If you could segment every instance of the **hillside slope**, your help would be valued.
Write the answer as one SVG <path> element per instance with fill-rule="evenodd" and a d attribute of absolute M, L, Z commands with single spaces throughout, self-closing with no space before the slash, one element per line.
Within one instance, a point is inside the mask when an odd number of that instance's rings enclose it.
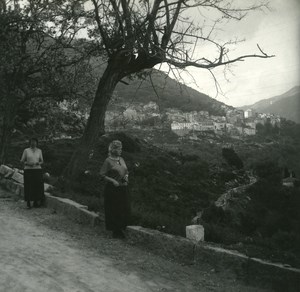
<path fill-rule="evenodd" d="M 219 114 L 223 113 L 225 107 L 229 107 L 215 99 L 212 98 L 186 85 L 181 83 L 174 79 L 170 78 L 167 74 L 157 70 L 153 70 L 151 77 L 147 77 L 143 83 L 139 80 L 131 81 L 129 87 L 123 84 L 119 84 L 116 90 L 118 95 L 122 96 L 122 99 L 127 101 L 133 98 L 139 102 L 145 102 L 154 101 L 158 103 L 161 108 L 176 108 L 184 111 L 203 110 L 209 111 L 212 114 Z"/>
<path fill-rule="evenodd" d="M 151 101 L 157 102 L 162 110 L 169 108 L 173 108 L 185 111 L 191 111 L 195 110 L 199 111 L 204 110 L 214 115 L 223 114 L 225 108 L 232 108 L 219 101 L 184 84 L 183 84 L 176 80 L 171 78 L 166 73 L 152 68 L 151 72 L 151 76 L 146 76 L 141 79 L 135 78 L 131 79 L 125 78 L 124 79 L 129 85 L 121 83 L 118 84 L 114 93 L 115 99 L 116 99 L 115 103 L 125 102 L 140 103 L 147 103 Z M 100 78 L 105 68 L 101 59 L 95 59 L 92 63 L 94 70 L 96 78 Z"/>
<path fill-rule="evenodd" d="M 295 86 L 290 90 L 281 95 L 259 101 L 251 105 L 247 105 L 240 108 L 245 109 L 252 108 L 258 112 L 271 113 L 279 115 L 295 122 L 300 123 L 300 86 Z"/>

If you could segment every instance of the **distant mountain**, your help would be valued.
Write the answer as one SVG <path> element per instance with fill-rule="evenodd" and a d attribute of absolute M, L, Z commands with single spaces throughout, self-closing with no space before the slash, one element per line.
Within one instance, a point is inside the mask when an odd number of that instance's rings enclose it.
<path fill-rule="evenodd" d="M 114 94 L 116 98 L 116 105 L 120 102 L 145 103 L 152 101 L 156 102 L 160 107 L 163 110 L 167 108 L 173 108 L 185 111 L 201 110 L 206 111 L 213 115 L 224 115 L 227 109 L 233 109 L 233 107 L 228 106 L 221 102 L 184 84 L 183 84 L 176 80 L 171 78 L 165 73 L 158 70 L 152 69 L 151 78 L 147 76 L 143 79 L 124 79 L 129 85 L 121 83 L 118 84 Z M 97 76 L 101 76 L 104 69 L 102 66 L 96 65 L 104 62 L 94 61 L 94 69 Z"/>
<path fill-rule="evenodd" d="M 283 94 L 273 97 L 267 99 L 261 100 L 251 105 L 247 105 L 240 108 L 244 110 L 253 109 L 258 112 L 265 113 L 271 113 L 276 114 L 293 121 L 300 123 L 300 86 L 296 86 L 291 89 Z"/>

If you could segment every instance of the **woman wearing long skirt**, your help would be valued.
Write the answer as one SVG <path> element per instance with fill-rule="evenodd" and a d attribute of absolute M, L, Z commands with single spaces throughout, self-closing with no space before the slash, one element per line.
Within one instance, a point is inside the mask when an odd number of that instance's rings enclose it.
<path fill-rule="evenodd" d="M 129 222 L 130 212 L 130 208 L 128 186 L 128 170 L 124 160 L 121 156 L 122 150 L 122 144 L 119 140 L 115 140 L 109 144 L 109 157 L 105 160 L 100 172 L 100 174 L 106 182 L 104 190 L 104 198 L 105 220 L 106 229 L 113 232 L 113 238 L 125 238 L 124 231 Z"/>
<path fill-rule="evenodd" d="M 25 149 L 22 156 L 21 161 L 24 165 L 24 198 L 27 204 L 27 208 L 30 209 L 31 207 L 31 201 L 33 201 L 33 207 L 37 207 L 41 206 L 44 202 L 45 197 L 44 194 L 44 187 L 42 171 L 41 165 L 43 164 L 43 157 L 41 149 L 38 148 L 38 141 L 35 137 L 30 140 L 30 147 Z"/>

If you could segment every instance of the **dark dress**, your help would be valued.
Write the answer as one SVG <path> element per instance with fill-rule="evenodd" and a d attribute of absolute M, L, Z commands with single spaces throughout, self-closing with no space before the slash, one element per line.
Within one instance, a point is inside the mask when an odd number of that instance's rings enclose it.
<path fill-rule="evenodd" d="M 121 157 L 119 161 L 115 161 L 107 157 L 101 169 L 100 174 L 116 179 L 120 184 L 120 186 L 115 186 L 110 182 L 106 182 L 104 190 L 104 198 L 105 220 L 106 229 L 110 231 L 117 231 L 124 230 L 129 223 L 130 215 L 130 204 L 128 187 L 126 183 L 123 183 L 124 176 L 128 174 L 128 171 L 125 162 Z"/>
<path fill-rule="evenodd" d="M 25 169 L 24 172 L 24 197 L 25 201 L 41 201 L 43 202 L 45 197 L 44 194 L 44 187 L 42 169 Z"/>

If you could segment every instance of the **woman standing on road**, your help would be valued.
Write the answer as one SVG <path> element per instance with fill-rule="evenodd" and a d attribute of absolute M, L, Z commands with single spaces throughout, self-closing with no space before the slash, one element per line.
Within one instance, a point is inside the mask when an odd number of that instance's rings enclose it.
<path fill-rule="evenodd" d="M 121 156 L 122 150 L 122 144 L 119 140 L 115 140 L 110 143 L 109 148 L 109 153 L 108 157 L 105 161 L 100 171 L 100 175 L 103 177 L 106 182 L 104 193 L 104 199 L 105 219 L 106 229 L 113 232 L 113 238 L 124 238 L 125 236 L 123 232 L 128 224 L 130 213 L 129 197 L 128 188 L 128 170 L 126 164 L 124 160 Z"/>
<path fill-rule="evenodd" d="M 30 209 L 31 207 L 31 201 L 33 201 L 33 207 L 37 207 L 41 206 L 44 202 L 44 187 L 42 171 L 41 165 L 43 164 L 43 158 L 41 149 L 37 148 L 38 144 L 38 140 L 35 138 L 31 138 L 30 143 L 30 147 L 25 149 L 22 156 L 21 161 L 24 165 L 24 196 L 27 203 L 27 208 Z"/>

